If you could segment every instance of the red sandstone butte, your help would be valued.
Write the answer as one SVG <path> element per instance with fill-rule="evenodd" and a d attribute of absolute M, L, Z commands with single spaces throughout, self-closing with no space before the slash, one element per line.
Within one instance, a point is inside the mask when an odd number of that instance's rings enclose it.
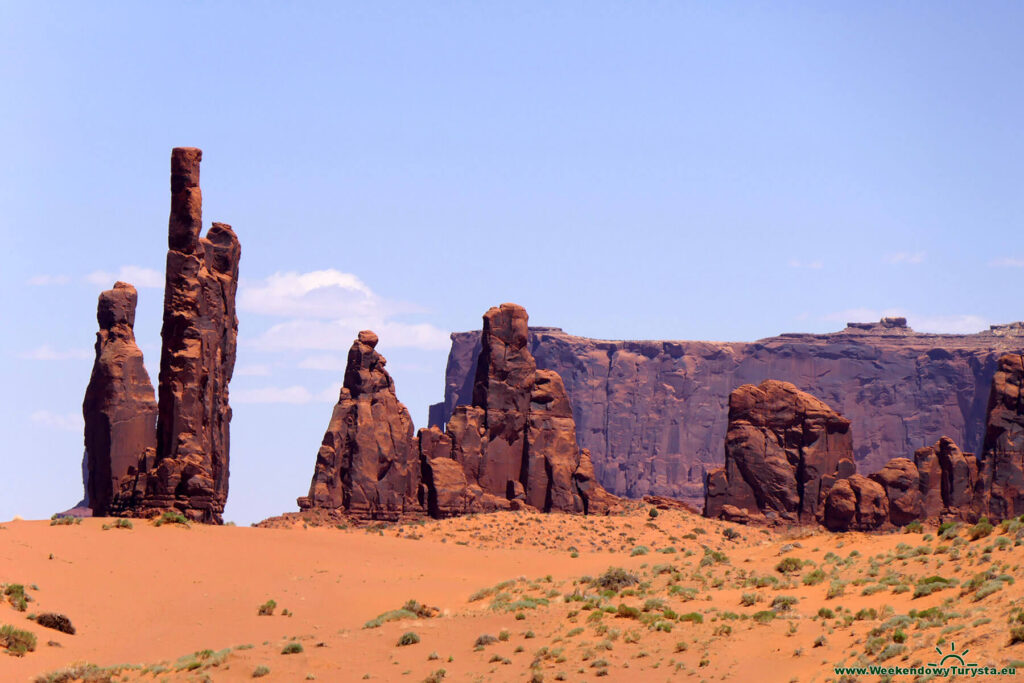
<path fill-rule="evenodd" d="M 94 365 L 83 403 L 86 474 L 86 503 L 97 517 L 123 513 L 135 506 L 135 488 L 140 466 L 147 457 L 152 459 L 156 446 L 157 405 L 152 384 L 143 362 L 143 355 L 136 342 L 133 329 L 138 295 L 133 285 L 118 281 L 111 289 L 100 293 L 97 310 L 99 328 L 96 337 Z"/>
<path fill-rule="evenodd" d="M 235 361 L 238 321 L 234 310 L 241 246 L 231 226 L 216 222 L 202 238 L 202 197 L 198 177 L 203 152 L 195 148 L 174 148 L 171 157 L 171 195 L 159 382 L 159 408 L 156 457 L 148 475 L 143 507 L 151 511 L 177 509 L 196 522 L 221 523 L 228 490 L 231 409 L 228 391 Z"/>
<path fill-rule="evenodd" d="M 976 505 L 990 517 L 996 519 L 1003 519 L 1024 514 L 1024 390 L 1024 355 L 1016 353 L 1001 356 L 993 378 L 989 401 L 983 453 L 983 479 Z"/>
<path fill-rule="evenodd" d="M 851 422 L 854 457 L 860 471 L 879 471 L 892 457 L 911 457 L 914 451 L 948 435 L 966 451 L 983 453 L 988 395 L 999 356 L 1024 349 L 1024 323 L 1000 325 L 973 335 L 915 333 L 901 318 L 874 323 L 850 323 L 843 331 L 827 334 L 789 333 L 752 342 L 609 340 L 578 337 L 552 327 L 530 327 L 528 347 L 539 369 L 553 370 L 561 376 L 572 405 L 579 446 L 590 450 L 598 480 L 614 494 L 636 498 L 646 495 L 671 496 L 702 505 L 704 473 L 724 464 L 722 446 L 728 427 L 729 392 L 742 384 L 758 384 L 766 379 L 784 380 L 827 403 Z M 443 429 L 459 404 L 469 403 L 473 394 L 476 360 L 481 350 L 480 332 L 453 333 L 446 376 L 445 401 L 431 407 L 430 423 Z"/>

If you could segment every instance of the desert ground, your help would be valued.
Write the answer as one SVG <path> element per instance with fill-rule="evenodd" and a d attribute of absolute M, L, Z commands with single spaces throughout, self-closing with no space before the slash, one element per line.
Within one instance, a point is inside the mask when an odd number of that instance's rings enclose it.
<path fill-rule="evenodd" d="M 636 501 L 623 514 L 597 517 L 511 512 L 400 524 L 311 524 L 296 515 L 277 520 L 272 528 L 190 525 L 93 518 L 70 524 L 16 520 L 0 524 L 0 584 L 4 584 L 0 623 L 34 635 L 33 647 L 18 657 L 13 639 L 0 635 L 1 681 L 237 681 L 261 678 L 270 681 L 575 681 L 602 678 L 611 681 L 840 681 L 835 665 L 927 666 L 953 651 L 980 667 L 1024 667 L 1024 522 L 985 527 L 914 528 L 888 534 L 832 533 L 810 528 L 762 529 L 709 520 L 682 509 L 659 509 Z M 46 612 L 68 616 L 74 635 L 40 625 Z"/>

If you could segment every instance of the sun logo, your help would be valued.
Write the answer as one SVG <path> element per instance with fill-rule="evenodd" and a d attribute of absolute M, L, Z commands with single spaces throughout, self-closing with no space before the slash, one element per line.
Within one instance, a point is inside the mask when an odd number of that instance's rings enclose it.
<path fill-rule="evenodd" d="M 969 648 L 958 654 L 955 647 L 955 642 L 950 642 L 950 651 L 942 657 L 938 664 L 933 663 L 929 663 L 928 666 L 935 667 L 940 667 L 945 666 L 947 660 L 954 659 L 963 667 L 976 667 L 977 663 L 966 663 L 963 656 L 969 653 Z M 939 646 L 935 648 L 939 655 L 943 655 L 943 652 Z"/>

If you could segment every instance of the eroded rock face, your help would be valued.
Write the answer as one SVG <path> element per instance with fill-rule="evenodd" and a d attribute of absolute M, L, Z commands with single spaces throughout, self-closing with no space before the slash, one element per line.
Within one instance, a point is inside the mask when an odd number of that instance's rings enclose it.
<path fill-rule="evenodd" d="M 969 452 L 982 453 L 989 390 L 999 356 L 1024 349 L 1024 325 L 1004 325 L 973 335 L 943 335 L 916 333 L 897 318 L 878 323 L 855 323 L 833 334 L 787 334 L 748 343 L 685 341 L 611 341 L 572 336 L 557 328 L 530 327 L 528 347 L 539 368 L 558 372 L 572 404 L 579 446 L 590 450 L 599 482 L 616 494 L 636 498 L 650 494 L 681 498 L 702 506 L 704 473 L 723 464 L 722 444 L 728 430 L 728 397 L 737 386 L 773 379 L 787 381 L 827 403 L 852 422 L 854 457 L 860 471 L 877 471 L 895 456 L 909 456 L 917 448 L 947 435 Z M 473 393 L 476 359 L 481 349 L 479 332 L 453 333 L 446 377 L 445 402 L 431 408 L 431 423 L 443 428 L 457 405 L 468 403 Z"/>
<path fill-rule="evenodd" d="M 888 517 L 888 508 L 886 495 L 882 486 L 877 482 L 856 473 L 847 478 L 838 480 L 828 491 L 823 506 L 822 522 L 829 529 L 835 531 L 857 530 L 868 531 L 877 529 L 885 523 Z"/>
<path fill-rule="evenodd" d="M 980 477 L 975 457 L 971 454 L 965 454 L 950 437 L 942 437 L 932 446 L 915 450 L 914 458 L 919 474 L 919 488 L 922 498 L 922 519 L 934 519 L 944 516 L 952 516 L 967 520 L 978 517 L 975 499 Z"/>
<path fill-rule="evenodd" d="M 725 505 L 754 512 L 772 512 L 784 521 L 815 522 L 824 495 L 837 479 L 852 474 L 853 449 L 850 422 L 821 401 L 786 382 L 766 380 L 758 386 L 744 385 L 731 392 L 729 403 L 729 429 L 726 437 L 725 468 L 708 473 L 705 515 L 719 518 Z"/>
<path fill-rule="evenodd" d="M 1024 355 L 1015 353 L 1002 356 L 998 362 L 998 368 L 993 378 L 989 401 L 983 453 L 983 487 L 978 496 L 978 507 L 986 511 L 990 518 L 1001 519 L 1024 514 L 1024 391 Z"/>
<path fill-rule="evenodd" d="M 378 342 L 377 334 L 363 330 L 350 348 L 343 386 L 319 451 L 308 496 L 298 499 L 300 509 L 323 508 L 344 511 L 360 519 L 395 520 L 423 513 L 418 494 L 421 478 L 418 444 L 414 438 L 412 420 L 407 409 L 397 398 L 392 378 L 385 369 L 386 361 L 375 349 Z M 449 474 L 442 466 L 431 469 L 431 480 L 442 479 Z M 446 498 L 434 508 L 451 506 Z"/>
<path fill-rule="evenodd" d="M 156 456 L 148 476 L 143 504 L 149 511 L 176 508 L 195 521 L 220 523 L 228 491 L 230 410 L 228 388 L 234 368 L 238 322 L 234 308 L 241 246 L 230 225 L 214 222 L 205 238 L 200 236 L 202 228 L 202 199 L 199 183 L 200 149 L 174 148 L 171 159 L 171 199 L 159 386 L 159 409 Z"/>
<path fill-rule="evenodd" d="M 137 505 L 136 492 L 140 464 L 153 457 L 156 446 L 157 403 L 149 376 L 144 366 L 143 355 L 136 342 L 133 330 L 138 293 L 132 285 L 118 281 L 113 288 L 100 293 L 97 311 L 99 329 L 95 346 L 96 356 L 83 404 L 85 447 L 85 474 L 86 500 L 96 516 L 121 514 Z"/>
<path fill-rule="evenodd" d="M 923 518 L 925 510 L 921 487 L 921 479 L 917 466 L 908 458 L 894 458 L 878 472 L 870 474 L 869 478 L 881 485 L 887 499 L 888 509 L 888 519 L 894 526 L 902 526 L 916 520 Z"/>
<path fill-rule="evenodd" d="M 473 404 L 454 407 L 444 434 L 436 426 L 419 431 L 419 446 L 423 464 L 424 502 L 433 517 L 527 507 L 543 511 L 604 513 L 618 502 L 597 482 L 589 452 L 578 447 L 572 409 L 560 375 L 552 371 L 538 370 L 528 347 L 527 311 L 514 303 L 491 308 L 484 316 L 481 348 L 474 377 Z"/>

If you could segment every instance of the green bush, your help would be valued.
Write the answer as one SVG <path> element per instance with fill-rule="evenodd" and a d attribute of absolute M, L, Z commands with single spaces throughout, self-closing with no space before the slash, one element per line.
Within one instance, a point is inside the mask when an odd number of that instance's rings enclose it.
<path fill-rule="evenodd" d="M 258 615 L 263 616 L 272 616 L 277 605 L 276 600 L 270 599 L 258 607 Z"/>
<path fill-rule="evenodd" d="M 291 641 L 284 646 L 281 653 L 286 655 L 291 654 L 295 654 L 302 653 L 304 650 L 302 644 L 296 641 Z"/>
<path fill-rule="evenodd" d="M 621 568 L 615 567 L 610 567 L 606 571 L 590 583 L 597 588 L 608 590 L 619 591 L 626 587 L 639 583 L 639 579 L 636 575 Z"/>
<path fill-rule="evenodd" d="M 968 529 L 968 536 L 973 541 L 990 535 L 994 528 L 987 517 L 983 516 L 979 519 L 978 523 Z"/>
<path fill-rule="evenodd" d="M 30 632 L 18 629 L 10 625 L 3 625 L 0 629 L 0 645 L 8 650 L 9 653 L 15 656 L 22 656 L 28 652 L 35 651 L 37 642 L 36 636 Z"/>
<path fill-rule="evenodd" d="M 175 524 L 189 526 L 188 519 L 180 512 L 176 510 L 166 510 L 159 517 L 155 518 L 153 522 L 155 526 L 161 526 L 165 524 Z"/>
<path fill-rule="evenodd" d="M 775 567 L 776 571 L 786 574 L 787 573 L 793 573 L 799 571 L 804 566 L 800 559 L 793 557 L 785 557 Z"/>
<path fill-rule="evenodd" d="M 678 621 L 683 622 L 687 622 L 697 624 L 703 624 L 703 616 L 695 611 L 690 613 L 682 614 L 678 616 Z"/>
<path fill-rule="evenodd" d="M 252 674 L 252 678 L 258 678 L 266 676 L 270 674 L 270 669 L 263 665 L 258 665 L 254 670 Z"/>
<path fill-rule="evenodd" d="M 771 610 L 763 610 L 755 613 L 752 617 L 754 621 L 760 624 L 766 624 L 773 620 L 776 615 L 775 611 Z"/>
<path fill-rule="evenodd" d="M 406 646 L 419 643 L 421 639 L 418 635 L 414 632 L 409 631 L 402 634 L 396 644 L 398 646 Z"/>
<path fill-rule="evenodd" d="M 788 611 L 798 602 L 797 598 L 792 596 L 777 596 L 771 604 L 772 609 L 779 611 Z"/>

